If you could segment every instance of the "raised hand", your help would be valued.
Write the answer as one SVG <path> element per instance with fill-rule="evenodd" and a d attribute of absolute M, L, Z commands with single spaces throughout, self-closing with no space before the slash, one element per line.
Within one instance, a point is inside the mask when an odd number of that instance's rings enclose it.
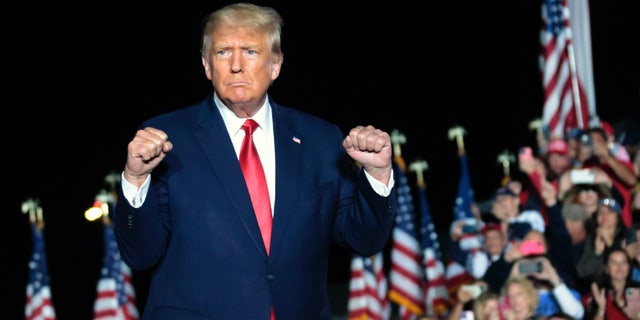
<path fill-rule="evenodd" d="M 173 147 L 172 143 L 168 139 L 168 135 L 163 131 L 152 127 L 148 127 L 137 131 L 135 137 L 128 143 L 128 153 L 124 173 L 124 178 L 129 182 L 140 187 L 154 168 L 163 160 L 166 155 Z"/>
<path fill-rule="evenodd" d="M 349 134 L 344 138 L 343 145 L 348 155 L 363 167 L 371 176 L 387 185 L 391 177 L 392 165 L 392 149 L 390 137 L 388 133 L 370 125 L 368 126 L 358 126 L 350 130 Z"/>

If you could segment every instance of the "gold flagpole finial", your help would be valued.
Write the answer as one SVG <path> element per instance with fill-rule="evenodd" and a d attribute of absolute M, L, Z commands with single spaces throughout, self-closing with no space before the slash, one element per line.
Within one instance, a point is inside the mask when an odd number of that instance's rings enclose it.
<path fill-rule="evenodd" d="M 426 186 L 426 184 L 424 180 L 424 171 L 428 170 L 428 165 L 427 161 L 418 159 L 409 164 L 409 170 L 412 171 L 416 172 L 416 177 L 418 185 L 422 186 Z"/>
<path fill-rule="evenodd" d="M 406 136 L 396 129 L 392 130 L 392 131 L 390 136 L 393 147 L 394 154 L 396 157 L 400 157 L 402 155 L 401 150 L 401 145 L 405 144 L 406 142 Z"/>
<path fill-rule="evenodd" d="M 29 216 L 30 223 L 35 224 L 40 228 L 44 224 L 43 215 L 43 210 L 40 206 L 40 201 L 36 198 L 29 198 L 22 203 L 21 210 L 23 214 L 28 214 Z"/>
<path fill-rule="evenodd" d="M 529 122 L 529 128 L 530 130 L 538 132 L 542 130 L 542 119 L 541 121 L 540 117 Z"/>
<path fill-rule="evenodd" d="M 464 153 L 464 143 L 463 138 L 466 133 L 466 130 L 461 126 L 456 126 L 449 129 L 448 134 L 449 139 L 451 140 L 455 139 L 457 143 L 459 153 L 461 154 Z"/>
<path fill-rule="evenodd" d="M 510 177 L 510 164 L 514 162 L 515 162 L 515 156 L 507 150 L 505 149 L 503 152 L 498 155 L 497 159 L 498 163 L 502 165 L 503 167 L 503 172 L 505 177 Z"/>
<path fill-rule="evenodd" d="M 114 193 L 116 189 L 121 180 L 121 174 L 115 171 L 112 171 L 105 176 L 104 181 L 109 188 L 108 192 L 109 191 Z"/>

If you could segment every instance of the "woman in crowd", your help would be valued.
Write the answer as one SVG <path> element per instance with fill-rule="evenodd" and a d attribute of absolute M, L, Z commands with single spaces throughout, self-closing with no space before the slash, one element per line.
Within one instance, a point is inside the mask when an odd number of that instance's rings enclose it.
<path fill-rule="evenodd" d="M 596 282 L 600 282 L 603 269 L 606 260 L 604 258 L 608 250 L 615 247 L 622 247 L 626 229 L 621 217 L 622 207 L 617 200 L 610 198 L 605 198 L 600 201 L 597 212 L 592 218 L 594 221 L 594 229 L 590 230 L 587 236 L 583 253 L 577 265 L 577 273 L 580 280 L 587 283 Z"/>
<path fill-rule="evenodd" d="M 515 275 L 509 277 L 502 288 L 501 293 L 502 304 L 499 309 L 500 311 L 500 318 L 506 320 L 521 320 L 538 319 L 538 316 L 534 313 L 538 306 L 539 298 L 538 293 L 531 280 L 521 275 Z"/>
<path fill-rule="evenodd" d="M 640 290 L 640 283 L 636 282 L 631 279 L 631 260 L 625 251 L 622 247 L 616 246 L 607 252 L 606 259 L 606 263 L 603 269 L 602 281 L 592 283 L 591 288 L 591 295 L 585 301 L 588 307 L 585 319 L 592 320 L 616 320 L 639 319 L 640 315 L 636 314 L 631 314 L 633 307 L 638 305 L 640 301 L 633 302 L 628 300 L 628 293 L 632 293 L 635 290 Z"/>

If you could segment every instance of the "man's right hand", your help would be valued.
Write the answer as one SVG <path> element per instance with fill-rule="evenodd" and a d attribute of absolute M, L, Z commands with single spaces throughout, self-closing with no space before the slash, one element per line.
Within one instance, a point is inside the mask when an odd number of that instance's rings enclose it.
<path fill-rule="evenodd" d="M 151 172 L 164 158 L 173 147 L 172 143 L 168 140 L 168 136 L 164 131 L 150 127 L 148 127 L 137 131 L 133 139 L 129 142 L 127 160 L 123 176 L 128 182 L 138 187 L 138 188 L 144 183 Z"/>

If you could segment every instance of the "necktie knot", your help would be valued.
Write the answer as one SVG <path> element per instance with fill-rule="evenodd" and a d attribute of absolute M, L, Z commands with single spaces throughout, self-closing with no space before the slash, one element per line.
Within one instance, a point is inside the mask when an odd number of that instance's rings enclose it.
<path fill-rule="evenodd" d="M 257 122 L 252 119 L 247 119 L 242 126 L 242 129 L 245 130 L 246 134 L 248 135 L 252 135 L 255 129 L 259 126 Z"/>

